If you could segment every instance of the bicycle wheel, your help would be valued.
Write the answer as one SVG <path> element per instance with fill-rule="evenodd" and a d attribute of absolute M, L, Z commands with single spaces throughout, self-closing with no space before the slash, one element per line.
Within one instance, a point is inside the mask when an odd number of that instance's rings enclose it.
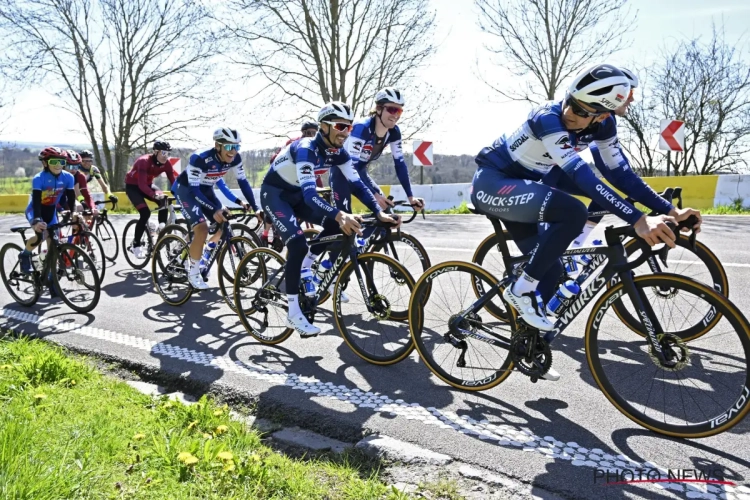
<path fill-rule="evenodd" d="M 502 255 L 498 249 L 497 251 L 498 241 L 496 234 L 491 234 L 482 241 L 477 248 L 472 258 L 472 262 L 477 264 L 488 271 L 493 275 L 501 279 L 507 278 L 507 273 Z M 498 320 L 507 322 L 508 318 L 506 310 L 501 297 L 497 296 L 484 307 Z M 513 242 L 513 238 L 507 230 L 503 231 L 512 257 L 524 255 Z M 484 289 L 481 281 L 473 285 L 474 292 L 477 298 L 482 296 L 488 291 Z M 517 274 L 521 274 L 519 270 Z"/>
<path fill-rule="evenodd" d="M 151 267 L 152 279 L 157 292 L 168 305 L 179 306 L 187 302 L 193 293 L 193 288 L 189 285 L 185 262 L 189 256 L 188 245 L 181 237 L 170 234 L 160 239 L 155 248 Z"/>
<path fill-rule="evenodd" d="M 383 253 L 392 257 L 397 258 L 396 260 L 404 266 L 415 280 L 419 278 L 432 264 L 429 256 L 425 248 L 417 238 L 410 234 L 402 231 L 399 235 L 394 233 L 391 244 L 383 248 Z"/>
<path fill-rule="evenodd" d="M 719 293 L 728 298 L 728 278 L 724 269 L 717 257 L 703 243 L 696 241 L 695 251 L 691 248 L 688 237 L 683 234 L 676 242 L 676 248 L 669 251 L 666 270 L 670 273 L 684 276 L 712 287 Z M 709 308 L 703 318 L 696 318 L 696 323 L 680 331 L 672 332 L 684 339 L 689 340 L 704 334 L 709 331 L 720 318 L 716 316 L 716 311 Z M 615 311 L 623 322 L 633 331 L 641 336 L 640 320 L 634 316 L 632 309 L 625 306 L 619 299 L 613 306 Z M 661 288 L 651 290 L 649 294 L 649 301 L 668 302 L 676 297 L 677 290 Z M 662 272 L 663 264 L 659 258 L 655 256 L 654 263 L 656 267 L 652 270 L 647 262 L 634 270 L 636 275 L 651 274 L 655 272 Z M 630 240 L 625 245 L 628 257 L 639 254 L 640 247 L 637 240 Z M 612 287 L 618 280 L 608 283 L 608 287 Z"/>
<path fill-rule="evenodd" d="M 95 228 L 95 234 L 102 244 L 104 250 L 105 258 L 111 262 L 115 262 L 119 252 L 118 238 L 113 226 L 107 218 L 103 220 L 99 220 Z"/>
<path fill-rule="evenodd" d="M 285 274 L 284 272 L 285 260 L 276 252 L 268 248 L 257 248 L 245 255 L 239 265 L 235 280 L 233 292 L 236 310 L 241 322 L 248 333 L 261 343 L 269 345 L 277 344 L 284 341 L 293 333 L 293 329 L 286 327 L 287 313 L 286 291 L 280 286 Z M 258 277 L 251 281 L 249 277 Z"/>
<path fill-rule="evenodd" d="M 358 254 L 357 261 L 368 297 L 363 296 L 357 281 L 354 264 L 350 261 L 345 264 L 338 277 L 334 290 L 334 316 L 336 324 L 347 345 L 360 357 L 373 364 L 384 365 L 394 364 L 404 359 L 413 351 L 414 345 L 409 334 L 407 319 L 410 295 L 414 287 L 414 281 L 407 269 L 393 258 L 377 253 Z M 351 282 L 349 303 L 341 303 L 341 284 Z M 368 305 L 372 307 L 372 311 L 368 310 Z"/>
<path fill-rule="evenodd" d="M 231 309 L 235 310 L 233 294 L 233 286 L 236 273 L 241 259 L 248 253 L 256 247 L 251 240 L 242 236 L 234 236 L 224 245 L 217 261 L 219 267 L 218 280 L 222 296 Z"/>
<path fill-rule="evenodd" d="M 94 263 L 99 277 L 99 281 L 102 282 L 106 271 L 106 261 L 104 249 L 102 243 L 94 234 L 89 231 L 82 231 L 74 236 L 73 241 L 75 245 L 80 247 L 87 253 Z"/>
<path fill-rule="evenodd" d="M 99 302 L 101 284 L 95 264 L 84 249 L 72 244 L 64 243 L 59 246 L 56 262 L 52 263 L 53 285 L 64 302 L 72 309 L 80 313 L 87 313 L 93 310 Z"/>
<path fill-rule="evenodd" d="M 18 245 L 13 243 L 8 243 L 0 249 L 0 273 L 6 289 L 16 302 L 24 306 L 30 306 L 35 304 L 38 300 L 41 294 L 42 289 L 37 278 L 36 273 L 24 274 L 21 271 L 19 259 L 19 255 L 23 249 Z"/>
<path fill-rule="evenodd" d="M 700 438 L 724 432 L 742 420 L 750 409 L 750 371 L 748 367 L 750 356 L 750 326 L 740 311 L 728 299 L 709 287 L 686 277 L 666 273 L 635 277 L 633 282 L 646 301 L 649 289 L 664 287 L 680 291 L 674 302 L 649 302 L 655 314 L 656 324 L 652 325 L 660 339 L 663 353 L 677 353 L 678 365 L 670 369 L 662 367 L 644 338 L 632 335 L 622 324 L 612 305 L 617 299 L 630 300 L 621 282 L 607 290 L 596 302 L 588 319 L 585 336 L 586 354 L 588 363 L 597 385 L 618 410 L 637 424 L 659 433 L 682 438 Z M 668 331 L 673 328 L 682 329 L 680 322 L 690 324 L 708 309 L 715 309 L 720 319 L 708 333 L 695 339 L 683 341 Z"/>
<path fill-rule="evenodd" d="M 161 231 L 158 236 L 157 241 L 162 239 L 165 235 L 172 234 L 177 236 L 187 241 L 189 232 L 185 226 L 178 224 L 171 224 L 165 226 Z"/>
<path fill-rule="evenodd" d="M 123 252 L 127 262 L 135 269 L 142 269 L 146 267 L 151 256 L 151 252 L 149 250 L 147 228 L 144 231 L 140 244 L 145 250 L 143 259 L 138 259 L 132 252 L 135 227 L 138 221 L 136 220 L 132 220 L 125 225 L 122 237 L 122 244 Z"/>
<path fill-rule="evenodd" d="M 489 389 L 503 382 L 511 373 L 513 365 L 507 349 L 491 342 L 500 339 L 508 341 L 511 333 L 508 325 L 496 319 L 485 307 L 475 314 L 469 314 L 457 327 L 472 332 L 473 336 L 463 335 L 459 332 L 453 333 L 448 329 L 451 321 L 466 310 L 476 301 L 474 284 L 480 281 L 484 290 L 490 290 L 499 280 L 478 265 L 459 261 L 449 261 L 433 266 L 427 270 L 417 282 L 410 299 L 409 316 L 409 325 L 412 338 L 421 358 L 432 372 L 443 381 L 460 389 L 479 391 Z M 431 287 L 428 300 L 419 308 L 429 287 Z M 478 340 L 485 337 L 488 341 Z"/>

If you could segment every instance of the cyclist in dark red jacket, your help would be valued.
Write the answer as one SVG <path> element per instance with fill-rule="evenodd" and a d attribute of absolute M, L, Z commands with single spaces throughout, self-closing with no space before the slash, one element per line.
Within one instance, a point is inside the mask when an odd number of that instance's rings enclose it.
<path fill-rule="evenodd" d="M 173 167 L 168 161 L 168 152 L 172 150 L 170 145 L 167 141 L 156 140 L 153 146 L 153 153 L 144 155 L 138 158 L 131 169 L 126 175 L 125 179 L 127 195 L 134 207 L 138 210 L 140 217 L 136 225 L 132 249 L 134 256 L 139 259 L 144 259 L 145 253 L 141 246 L 141 239 L 148 223 L 150 212 L 145 200 L 147 199 L 156 203 L 161 207 L 166 206 L 166 195 L 153 185 L 154 179 L 163 173 L 167 176 L 170 186 L 174 185 L 175 179 Z M 158 211 L 159 231 L 163 228 L 166 223 L 168 214 L 166 210 Z"/>

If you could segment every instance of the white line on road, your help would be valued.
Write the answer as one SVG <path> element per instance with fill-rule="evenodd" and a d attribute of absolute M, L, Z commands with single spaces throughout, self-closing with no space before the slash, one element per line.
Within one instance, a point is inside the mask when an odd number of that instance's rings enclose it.
<path fill-rule="evenodd" d="M 0 312 L 0 316 L 13 320 L 37 325 L 42 329 L 71 333 L 106 341 L 204 366 L 235 373 L 276 385 L 285 385 L 297 390 L 350 403 L 360 408 L 365 408 L 394 417 L 398 416 L 446 429 L 451 429 L 486 442 L 492 442 L 500 446 L 517 448 L 527 452 L 537 452 L 549 460 L 568 461 L 573 465 L 614 470 L 629 469 L 657 469 L 666 477 L 667 469 L 651 462 L 639 463 L 624 455 L 596 448 L 588 449 L 575 442 L 563 442 L 552 436 L 541 437 L 528 430 L 505 424 L 498 425 L 485 420 L 478 421 L 468 416 L 431 407 L 423 407 L 417 403 L 408 403 L 401 399 L 392 399 L 386 395 L 321 381 L 316 378 L 278 371 L 232 359 L 226 356 L 218 356 L 140 337 L 87 326 L 75 326 L 55 318 L 49 318 L 4 307 Z M 730 500 L 750 494 L 750 488 L 743 486 L 714 485 L 708 484 L 701 493 L 701 498 Z M 647 483 L 643 487 L 655 490 L 668 489 L 676 493 L 681 493 L 687 498 L 695 498 L 696 488 L 678 483 Z"/>

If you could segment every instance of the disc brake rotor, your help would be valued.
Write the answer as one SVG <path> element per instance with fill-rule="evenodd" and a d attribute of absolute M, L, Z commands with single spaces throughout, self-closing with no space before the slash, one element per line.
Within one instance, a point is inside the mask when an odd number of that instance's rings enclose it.
<path fill-rule="evenodd" d="M 682 339 L 676 335 L 667 333 L 658 335 L 657 339 L 661 347 L 664 354 L 668 361 L 675 361 L 674 366 L 667 366 L 662 363 L 654 352 L 653 347 L 649 345 L 649 355 L 654 365 L 666 371 L 679 371 L 690 365 L 689 349 Z"/>
<path fill-rule="evenodd" d="M 375 294 L 368 298 L 368 304 L 372 309 L 372 314 L 376 319 L 381 321 L 386 320 L 390 318 L 391 310 L 390 303 L 386 297 L 381 294 Z"/>

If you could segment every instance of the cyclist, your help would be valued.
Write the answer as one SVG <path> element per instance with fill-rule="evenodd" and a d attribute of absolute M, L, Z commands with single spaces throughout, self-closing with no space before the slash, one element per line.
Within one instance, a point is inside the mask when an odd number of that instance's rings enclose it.
<path fill-rule="evenodd" d="M 95 216 L 98 212 L 92 200 L 89 191 L 86 176 L 78 170 L 82 162 L 81 156 L 73 150 L 66 150 L 68 156 L 67 161 L 67 171 L 73 175 L 75 184 L 74 188 L 77 202 L 75 211 L 82 212 L 85 206 L 91 209 Z"/>
<path fill-rule="evenodd" d="M 155 178 L 164 173 L 167 177 L 171 186 L 175 180 L 172 166 L 168 161 L 168 152 L 172 150 L 170 144 L 162 140 L 156 140 L 153 145 L 153 152 L 139 157 L 125 177 L 126 189 L 126 194 L 134 207 L 138 210 L 140 216 L 134 231 L 134 238 L 131 251 L 137 259 L 144 259 L 145 251 L 142 246 L 142 237 L 147 227 L 151 212 L 146 203 L 147 199 L 156 203 L 161 209 L 166 207 L 166 195 L 153 184 Z M 168 215 L 167 210 L 163 209 L 158 212 L 159 232 L 163 229 L 166 224 Z"/>
<path fill-rule="evenodd" d="M 403 93 L 392 87 L 381 89 L 375 96 L 375 106 L 371 111 L 369 116 L 356 122 L 353 127 L 351 135 L 347 143 L 347 150 L 360 177 L 374 195 L 382 210 L 393 206 L 393 202 L 387 199 L 380 188 L 368 173 L 368 164 L 378 159 L 386 145 L 390 146 L 397 176 L 412 206 L 421 210 L 425 202 L 420 198 L 415 198 L 412 193 L 408 169 L 403 157 L 401 133 L 397 123 L 402 113 L 405 102 Z M 330 176 L 330 182 L 337 208 L 351 214 L 351 193 L 348 182 L 340 171 L 332 170 Z"/>
<path fill-rule="evenodd" d="M 208 234 L 206 219 L 222 223 L 226 221 L 225 208 L 216 196 L 213 186 L 217 186 L 228 199 L 248 210 L 252 207 L 261 221 L 262 213 L 255 201 L 252 189 L 245 175 L 241 157 L 239 153 L 241 138 L 237 130 L 227 127 L 220 127 L 213 132 L 214 147 L 192 154 L 187 167 L 178 177 L 173 190 L 185 219 L 189 221 L 194 235 L 189 249 L 190 257 L 185 263 L 191 287 L 201 290 L 209 288 L 201 275 L 201 267 L 199 263 Z M 235 174 L 241 190 L 249 204 L 236 197 L 226 185 L 222 178 L 231 168 L 235 168 Z M 221 231 L 217 231 L 208 244 L 208 249 L 214 249 L 221 236 Z"/>
<path fill-rule="evenodd" d="M 99 168 L 93 165 L 93 153 L 89 150 L 84 150 L 79 153 L 82 162 L 78 169 L 86 176 L 87 183 L 91 183 L 93 179 L 96 179 L 99 185 L 107 198 L 114 201 L 117 201 L 117 197 L 113 195 Z"/>
<path fill-rule="evenodd" d="M 551 298 L 563 269 L 559 259 L 569 245 L 580 233 L 587 219 L 588 211 L 584 205 L 566 192 L 582 193 L 635 227 L 637 234 L 652 246 L 661 241 L 674 248 L 674 235 L 664 221 L 682 220 L 691 214 L 687 212 L 673 216 L 646 217 L 595 176 L 587 163 L 576 153 L 595 141 L 606 163 L 613 166 L 625 162 L 617 146 L 616 128 L 591 126 L 604 122 L 611 112 L 625 102 L 630 90 L 629 79 L 614 66 L 603 64 L 588 68 L 575 77 L 563 100 L 544 104 L 533 109 L 524 123 L 510 135 L 500 137 L 492 145 L 481 150 L 475 160 L 478 165 L 472 184 L 472 201 L 480 212 L 502 219 L 518 247 L 530 258 L 521 277 L 503 291 L 503 297 L 530 326 L 542 331 L 550 331 L 555 327 L 545 314 L 544 301 Z M 551 187 L 539 181 L 551 174 L 558 188 Z M 551 370 L 543 377 L 549 380 L 559 380 L 559 374 Z M 538 222 L 547 223 L 548 228 L 539 234 Z"/>
<path fill-rule="evenodd" d="M 348 235 L 354 232 L 361 234 L 361 228 L 357 217 L 339 210 L 330 205 L 317 194 L 314 170 L 340 169 L 357 195 L 380 220 L 400 224 L 399 219 L 380 212 L 380 207 L 353 167 L 351 159 L 343 145 L 349 135 L 353 118 L 351 107 L 342 102 L 330 102 L 320 109 L 317 117 L 321 128 L 314 138 L 303 138 L 293 142 L 281 151 L 265 177 L 261 187 L 261 195 L 264 211 L 283 240 L 288 250 L 286 268 L 285 287 L 288 300 L 288 311 L 287 326 L 298 331 L 303 338 L 318 335 L 321 329 L 311 324 L 302 313 L 298 299 L 301 271 L 303 267 L 309 268 L 318 256 L 310 251 L 298 221 L 311 222 L 323 226 L 320 238 L 343 232 Z"/>
<path fill-rule="evenodd" d="M 32 180 L 32 191 L 29 203 L 25 212 L 26 217 L 35 234 L 26 241 L 25 248 L 19 255 L 20 266 L 23 273 L 32 273 L 31 251 L 41 242 L 42 235 L 49 225 L 58 223 L 56 207 L 59 200 L 64 193 L 71 213 L 75 212 L 74 176 L 64 171 L 68 160 L 67 152 L 57 147 L 46 147 L 38 154 L 38 159 L 42 162 L 43 170 L 35 175 Z"/>

